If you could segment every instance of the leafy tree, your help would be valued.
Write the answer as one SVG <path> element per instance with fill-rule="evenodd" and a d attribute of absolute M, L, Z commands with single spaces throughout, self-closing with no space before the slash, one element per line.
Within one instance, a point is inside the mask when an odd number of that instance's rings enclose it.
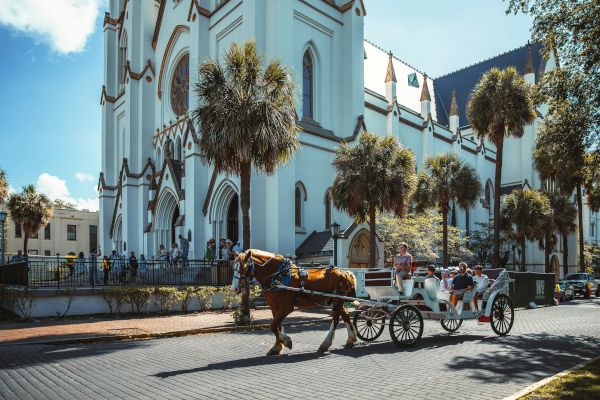
<path fill-rule="evenodd" d="M 54 207 L 57 208 L 63 209 L 76 210 L 77 208 L 78 207 L 74 204 L 64 200 L 60 199 L 55 199 L 53 203 Z"/>
<path fill-rule="evenodd" d="M 552 211 L 545 226 L 544 251 L 545 249 L 545 271 L 550 273 L 550 255 L 558 240 L 554 237 L 554 233 L 558 233 L 562 239 L 563 245 L 563 261 L 564 274 L 568 274 L 568 236 L 575 231 L 577 226 L 574 221 L 577 215 L 577 210 L 572 203 L 568 196 L 558 191 L 553 191 L 545 193 L 547 197 Z"/>
<path fill-rule="evenodd" d="M 0 169 L 0 204 L 4 202 L 8 195 L 8 180 L 6 174 L 4 170 Z"/>
<path fill-rule="evenodd" d="M 481 191 L 481 183 L 474 169 L 452 153 L 447 153 L 427 158 L 424 165 L 424 171 L 420 174 L 414 198 L 417 212 L 422 212 L 427 209 L 437 208 L 442 217 L 443 237 L 443 266 L 448 268 L 448 213 L 452 202 L 461 208 L 467 210 L 475 206 Z"/>
<path fill-rule="evenodd" d="M 406 207 L 416 184 L 415 161 L 412 151 L 401 146 L 395 137 L 391 136 L 382 137 L 365 132 L 360 138 L 358 145 L 352 147 L 344 142 L 337 150 L 333 164 L 337 173 L 332 189 L 333 201 L 336 207 L 346 212 L 361 222 L 369 221 L 370 231 L 370 252 L 369 263 L 370 267 L 375 267 L 377 263 L 376 256 L 376 212 L 392 212 L 399 217 L 404 217 Z"/>
<path fill-rule="evenodd" d="M 583 184 L 588 204 L 589 207 L 594 211 L 598 211 L 600 208 L 600 149 L 597 149 L 585 155 L 583 174 Z"/>
<path fill-rule="evenodd" d="M 492 262 L 493 248 L 493 226 L 488 223 L 475 222 L 478 228 L 472 231 L 467 245 L 474 255 L 473 262 L 480 264 L 487 264 Z M 509 260 L 514 241 L 506 235 L 506 233 L 503 229 L 500 233 L 500 267 L 505 268 Z"/>
<path fill-rule="evenodd" d="M 299 128 L 296 123 L 295 87 L 289 69 L 276 60 L 272 60 L 265 68 L 254 41 L 247 41 L 241 45 L 234 42 L 225 55 L 223 68 L 214 60 L 205 61 L 199 68 L 199 80 L 195 87 L 195 91 L 199 99 L 199 105 L 193 112 L 193 120 L 201 125 L 200 147 L 203 158 L 213 164 L 217 171 L 240 176 L 240 200 L 242 213 L 243 245 L 247 250 L 251 245 L 251 234 L 249 213 L 250 207 L 250 186 L 252 170 L 270 175 L 274 173 L 275 169 L 288 161 L 299 147 L 298 136 Z M 249 316 L 249 290 L 245 287 L 242 298 L 242 314 Z"/>
<path fill-rule="evenodd" d="M 437 210 L 429 210 L 425 212 L 416 214 L 412 213 L 406 215 L 402 220 L 390 213 L 382 213 L 377 215 L 377 232 L 385 244 L 384 252 L 386 261 L 392 260 L 401 242 L 406 242 L 412 255 L 417 259 L 432 262 L 437 262 L 443 243 L 443 235 L 442 218 Z M 448 253 L 450 261 L 455 264 L 464 260 L 470 260 L 474 256 L 467 246 L 467 238 L 463 231 L 453 226 L 448 226 Z"/>
<path fill-rule="evenodd" d="M 532 122 L 535 118 L 535 110 L 531 95 L 531 88 L 514 67 L 509 67 L 504 70 L 493 68 L 483 75 L 470 96 L 467 108 L 467 115 L 472 128 L 480 139 L 484 138 L 490 140 L 497 148 L 494 187 L 494 241 L 493 264 L 499 266 L 500 250 L 500 195 L 504 140 L 506 136 L 521 137 L 524 132 L 524 126 Z"/>
<path fill-rule="evenodd" d="M 507 234 L 517 242 L 521 251 L 521 271 L 525 271 L 526 263 L 526 249 L 525 244 L 527 240 L 532 241 L 538 241 L 543 240 L 545 231 L 544 226 L 547 221 L 548 216 L 552 214 L 548 198 L 541 192 L 529 189 L 524 190 L 515 190 L 504 198 L 502 209 L 502 225 Z"/>
<path fill-rule="evenodd" d="M 22 226 L 24 237 L 24 241 L 23 254 L 28 254 L 28 237 L 33 234 L 48 223 L 53 214 L 53 205 L 46 195 L 37 192 L 33 185 L 24 186 L 22 193 L 14 193 L 9 196 L 8 203 L 8 210 L 14 222 Z"/>

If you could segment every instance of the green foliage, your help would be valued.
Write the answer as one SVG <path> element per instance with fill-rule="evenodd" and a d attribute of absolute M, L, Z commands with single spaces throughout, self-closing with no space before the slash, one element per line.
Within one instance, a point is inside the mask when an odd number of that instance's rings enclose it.
<path fill-rule="evenodd" d="M 378 232 L 385 244 L 384 251 L 386 260 L 391 260 L 396 253 L 401 242 L 407 242 L 409 250 L 415 259 L 436 262 L 439 257 L 438 253 L 442 251 L 443 235 L 442 218 L 437 211 L 429 210 L 427 212 L 416 214 L 409 214 L 401 220 L 388 213 L 379 214 L 377 218 L 377 226 Z M 453 226 L 448 226 L 448 252 L 450 261 L 454 263 L 465 260 L 469 260 L 473 255 L 466 245 L 467 241 L 463 231 Z"/>
<path fill-rule="evenodd" d="M 201 310 L 207 310 L 211 309 L 212 304 L 214 296 L 217 292 L 219 288 L 213 287 L 198 287 L 195 293 L 199 303 Z"/>
<path fill-rule="evenodd" d="M 66 316 L 68 313 L 75 298 L 76 294 L 76 288 L 72 287 L 68 287 L 70 288 L 66 288 L 62 289 L 62 295 L 66 297 L 65 303 L 66 303 L 65 311 L 61 314 L 60 312 L 56 311 L 56 315 L 62 317 Z"/>
<path fill-rule="evenodd" d="M 533 190 L 527 189 L 525 190 L 515 190 L 504 198 L 502 209 L 502 224 L 506 234 L 520 244 L 521 252 L 521 270 L 525 272 L 525 241 L 540 241 L 544 239 L 545 231 L 545 227 L 552 212 L 548 198 L 543 193 Z"/>
<path fill-rule="evenodd" d="M 8 191 L 9 187 L 8 180 L 6 174 L 4 170 L 0 168 L 0 204 L 4 202 L 4 201 L 8 195 Z"/>
<path fill-rule="evenodd" d="M 236 304 L 240 305 L 239 304 L 241 301 L 241 297 L 239 294 L 235 294 L 231 289 L 230 287 L 221 287 L 223 288 L 219 288 L 219 292 L 223 295 L 224 308 L 230 311 L 233 309 L 233 305 Z"/>
<path fill-rule="evenodd" d="M 451 202 L 463 209 L 469 209 L 475 206 L 481 191 L 481 184 L 474 169 L 452 153 L 447 153 L 427 158 L 424 165 L 424 172 L 420 174 L 414 197 L 417 211 L 422 212 L 427 209 L 437 208 L 442 216 L 443 236 L 442 244 L 443 262 L 444 267 L 448 267 L 448 221 L 447 217 Z"/>
<path fill-rule="evenodd" d="M 26 320 L 31 319 L 31 315 L 35 306 L 35 300 L 33 296 L 30 288 L 26 287 L 12 287 L 8 289 L 8 299 L 14 304 L 15 310 L 20 317 Z"/>
<path fill-rule="evenodd" d="M 123 288 L 125 301 L 131 305 L 133 311 L 138 314 L 143 313 L 146 309 L 149 303 L 151 297 L 155 289 L 148 287 L 144 287 L 128 286 Z"/>
<path fill-rule="evenodd" d="M 184 288 L 179 288 L 180 293 L 181 309 L 182 312 L 186 313 L 188 312 L 189 304 L 193 297 L 197 297 L 197 292 L 200 288 L 192 287 L 182 287 Z"/>
<path fill-rule="evenodd" d="M 170 312 L 175 304 L 181 300 L 181 293 L 178 288 L 172 287 L 158 287 L 154 289 L 155 300 L 160 312 L 165 314 Z"/>
<path fill-rule="evenodd" d="M 600 148 L 598 148 L 593 151 L 586 154 L 584 161 L 583 178 L 583 185 L 585 189 L 585 194 L 587 198 L 588 206 L 594 211 L 600 210 Z M 600 146 L 600 142 L 596 145 Z"/>
<path fill-rule="evenodd" d="M 244 326 L 251 325 L 253 321 L 253 318 L 249 316 L 245 316 L 242 311 L 241 313 L 240 307 L 238 307 L 233 311 L 232 315 L 235 325 L 242 326 Z"/>
<path fill-rule="evenodd" d="M 472 264 L 487 264 L 492 262 L 493 246 L 493 227 L 488 223 L 474 223 L 479 227 L 472 231 L 469 238 L 468 247 L 473 253 Z M 514 241 L 506 235 L 505 231 L 501 231 L 500 240 L 500 267 L 505 268 L 509 260 L 511 251 Z"/>
<path fill-rule="evenodd" d="M 121 310 L 122 306 L 125 302 L 126 296 L 126 288 L 118 286 L 119 287 L 111 287 L 102 289 L 101 294 L 109 309 L 109 314 L 119 314 Z"/>
<path fill-rule="evenodd" d="M 37 192 L 33 184 L 23 188 L 22 193 L 14 193 L 9 196 L 7 207 L 13 221 L 18 224 L 22 225 L 24 236 L 25 234 L 23 254 L 27 254 L 27 247 L 28 237 L 36 232 L 49 221 L 53 214 L 53 205 L 46 195 Z"/>
<path fill-rule="evenodd" d="M 59 199 L 55 199 L 53 202 L 54 207 L 57 208 L 63 209 L 76 210 L 77 208 L 78 207 L 74 204 L 64 200 Z"/>

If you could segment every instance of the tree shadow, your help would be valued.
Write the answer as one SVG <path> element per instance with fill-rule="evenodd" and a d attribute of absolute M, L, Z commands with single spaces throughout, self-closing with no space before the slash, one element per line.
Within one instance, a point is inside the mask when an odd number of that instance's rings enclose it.
<path fill-rule="evenodd" d="M 557 373 L 588 359 L 598 355 L 600 351 L 600 338 L 585 336 L 557 336 L 544 333 L 499 338 L 485 337 L 481 342 L 497 341 L 496 345 L 500 346 L 502 350 L 470 356 L 457 356 L 447 363 L 448 368 L 463 370 L 471 378 L 486 381 L 492 380 L 509 381 L 530 380 L 534 377 L 539 378 L 545 378 L 550 374 Z"/>

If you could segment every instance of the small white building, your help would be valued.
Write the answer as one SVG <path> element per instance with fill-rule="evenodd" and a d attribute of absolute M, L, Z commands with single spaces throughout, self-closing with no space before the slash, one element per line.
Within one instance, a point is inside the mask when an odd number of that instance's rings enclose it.
<path fill-rule="evenodd" d="M 85 210 L 61 209 L 55 207 L 52 219 L 34 235 L 28 238 L 28 251 L 30 255 L 53 256 L 59 255 L 64 257 L 71 252 L 77 254 L 82 251 L 87 256 L 91 250 L 98 250 L 98 235 L 99 213 Z M 7 235 L 7 254 L 16 254 L 19 250 L 23 250 L 24 234 L 20 226 L 9 219 Z"/>
<path fill-rule="evenodd" d="M 192 124 L 188 114 L 198 103 L 193 90 L 199 65 L 209 58 L 220 60 L 231 44 L 253 38 L 266 60 L 277 58 L 292 68 L 299 89 L 297 111 L 302 129 L 300 136 L 301 148 L 292 161 L 270 177 L 253 173 L 251 191 L 252 247 L 293 255 L 303 260 L 332 260 L 333 247 L 329 227 L 334 222 L 340 223 L 342 233 L 338 241 L 338 265 L 363 267 L 368 260 L 368 225 L 356 225 L 350 217 L 332 206 L 330 190 L 335 174 L 331 164 L 336 148 L 343 142 L 354 143 L 364 130 L 381 135 L 393 135 L 414 152 L 419 169 L 427 156 L 452 151 L 475 168 L 483 184 L 481 201 L 472 210 L 454 210 L 458 227 L 470 231 L 479 223 L 493 220 L 493 181 L 496 152 L 492 144 L 475 139 L 465 115 L 467 97 L 483 72 L 493 66 L 515 65 L 531 83 L 555 64 L 540 57 L 539 46 L 525 46 L 445 76 L 434 79 L 364 39 L 364 18 L 368 18 L 363 0 L 165 0 L 143 1 L 111 0 L 104 21 L 105 47 L 104 80 L 102 88 L 102 170 L 99 181 L 100 201 L 100 244 L 103 250 L 134 251 L 153 256 L 161 243 L 168 247 L 180 233 L 191 239 L 190 258 L 202 258 L 208 239 L 231 238 L 234 242 L 241 239 L 239 178 L 217 174 L 199 157 L 198 144 L 199 127 Z M 541 187 L 531 157 L 538 121 L 527 127 L 523 138 L 506 140 L 502 190 L 506 194 L 516 187 Z M 534 244 L 527 251 L 531 270 L 543 270 L 543 255 Z M 570 243 L 571 265 L 575 265 L 576 243 L 574 235 Z M 380 241 L 378 251 L 379 264 L 383 263 L 383 246 Z"/>

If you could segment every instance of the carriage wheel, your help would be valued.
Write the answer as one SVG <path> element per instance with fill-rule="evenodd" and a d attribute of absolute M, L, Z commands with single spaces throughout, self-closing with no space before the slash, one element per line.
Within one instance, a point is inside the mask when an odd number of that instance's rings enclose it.
<path fill-rule="evenodd" d="M 357 336 L 363 341 L 369 342 L 377 339 L 382 333 L 385 327 L 386 313 L 382 310 L 370 308 L 369 309 L 357 311 L 354 316 L 353 322 L 357 332 Z"/>
<path fill-rule="evenodd" d="M 463 319 L 450 319 L 442 318 L 440 321 L 442 327 L 447 331 L 451 333 L 453 333 L 457 331 L 460 327 L 462 325 Z"/>
<path fill-rule="evenodd" d="M 413 345 L 421 338 L 423 331 L 423 319 L 419 310 L 415 307 L 411 305 L 403 305 L 394 311 L 390 318 L 389 326 L 390 336 L 398 347 L 408 347 Z"/>
<path fill-rule="evenodd" d="M 499 294 L 493 301 L 490 319 L 491 327 L 496 334 L 500 336 L 506 336 L 511 330 L 514 320 L 514 308 L 512 302 L 509 297 L 503 294 Z"/>

